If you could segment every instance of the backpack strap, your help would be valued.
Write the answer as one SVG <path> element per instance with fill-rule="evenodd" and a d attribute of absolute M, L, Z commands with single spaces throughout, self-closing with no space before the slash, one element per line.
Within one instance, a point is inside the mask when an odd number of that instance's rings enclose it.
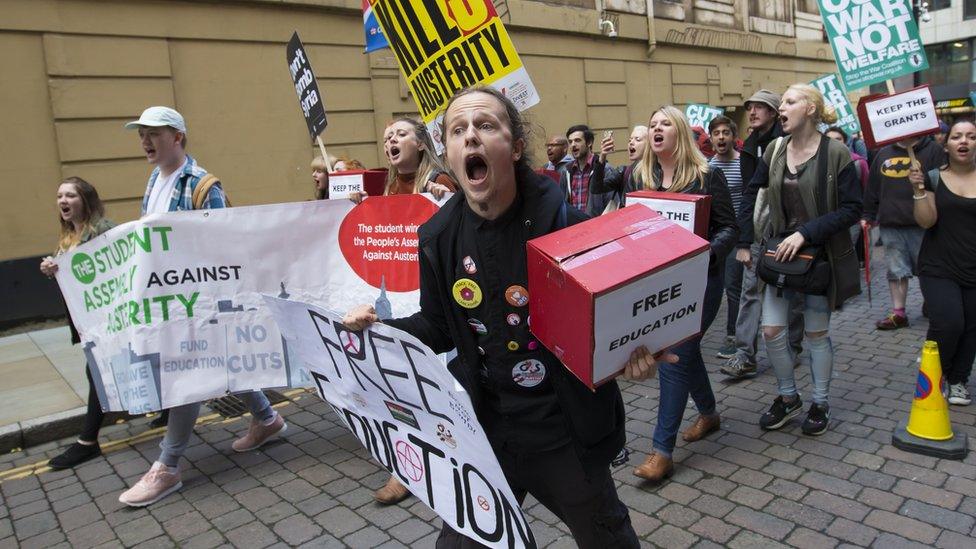
<path fill-rule="evenodd" d="M 206 173 L 199 181 L 192 194 L 192 203 L 194 211 L 202 208 L 206 201 L 210 191 L 213 186 L 220 183 L 219 179 L 214 175 L 210 173 Z M 225 199 L 226 205 L 230 206 L 229 199 Z"/>
<path fill-rule="evenodd" d="M 556 231 L 567 227 L 568 223 L 568 207 L 567 202 L 563 201 L 560 206 L 557 216 L 556 225 Z"/>

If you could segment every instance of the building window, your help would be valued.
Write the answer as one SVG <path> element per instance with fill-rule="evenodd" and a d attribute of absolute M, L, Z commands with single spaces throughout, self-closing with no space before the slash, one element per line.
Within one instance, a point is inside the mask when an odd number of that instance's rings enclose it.
<path fill-rule="evenodd" d="M 928 11 L 934 11 L 949 8 L 951 4 L 951 0 L 930 0 L 929 2 Z M 926 0 L 919 0 L 924 1 Z"/>
<path fill-rule="evenodd" d="M 930 66 L 928 70 L 919 73 L 919 82 L 934 85 L 940 85 L 976 82 L 973 59 L 976 46 L 976 40 L 971 39 L 926 46 L 926 53 Z"/>
<path fill-rule="evenodd" d="M 790 3 L 780 0 L 750 0 L 749 4 L 750 16 L 757 17 L 770 20 L 786 22 L 792 22 L 792 15 Z M 976 0 L 973 0 L 975 4 Z"/>
<path fill-rule="evenodd" d="M 798 11 L 811 14 L 819 14 L 819 9 L 817 0 L 797 0 L 797 7 Z"/>
<path fill-rule="evenodd" d="M 964 0 L 963 7 L 963 15 L 964 19 L 971 19 L 976 18 L 976 0 Z"/>

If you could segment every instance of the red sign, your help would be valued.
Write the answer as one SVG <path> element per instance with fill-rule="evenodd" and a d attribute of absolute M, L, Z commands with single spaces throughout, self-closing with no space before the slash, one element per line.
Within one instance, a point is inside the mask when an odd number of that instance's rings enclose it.
<path fill-rule="evenodd" d="M 425 196 L 414 194 L 367 198 L 353 209 L 342 221 L 338 233 L 339 246 L 345 259 L 354 272 L 367 283 L 376 288 L 385 283 L 387 289 L 396 293 L 419 290 L 418 227 L 438 211 L 438 206 Z"/>

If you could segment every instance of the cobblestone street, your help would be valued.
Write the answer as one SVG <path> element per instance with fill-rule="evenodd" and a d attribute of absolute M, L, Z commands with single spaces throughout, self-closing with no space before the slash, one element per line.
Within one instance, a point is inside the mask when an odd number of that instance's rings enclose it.
<path fill-rule="evenodd" d="M 657 381 L 622 385 L 628 412 L 630 463 L 615 470 L 621 497 L 630 508 L 633 525 L 646 546 L 683 547 L 774 547 L 783 545 L 818 549 L 843 545 L 885 547 L 975 547 L 976 529 L 976 454 L 961 463 L 906 453 L 890 446 L 893 427 L 908 414 L 926 322 L 920 315 L 921 299 L 913 280 L 908 309 L 912 327 L 894 332 L 876 332 L 873 324 L 887 305 L 887 289 L 878 277 L 873 310 L 869 310 L 865 294 L 834 316 L 831 328 L 837 358 L 831 392 L 832 428 L 821 437 L 802 436 L 798 419 L 776 432 L 762 432 L 756 422 L 775 396 L 775 381 L 767 364 L 761 363 L 758 377 L 738 382 L 724 382 L 715 353 L 724 335 L 724 308 L 707 336 L 704 351 L 722 416 L 722 430 L 702 441 L 677 447 L 675 477 L 659 487 L 643 485 L 630 471 L 648 452 L 657 406 Z M 117 501 L 119 493 L 143 474 L 158 454 L 159 431 L 148 431 L 145 419 L 104 429 L 105 455 L 74 470 L 52 472 L 42 465 L 71 439 L 0 456 L 0 547 L 111 546 L 167 547 L 268 546 L 432 547 L 441 521 L 414 497 L 397 506 L 384 507 L 373 502 L 372 492 L 386 482 L 387 473 L 372 461 L 325 404 L 309 391 L 291 391 L 279 409 L 290 425 L 287 437 L 252 453 L 234 454 L 229 444 L 247 428 L 246 418 L 204 417 L 183 460 L 184 489 L 145 509 L 128 509 Z M 539 546 L 573 547 L 566 528 L 550 513 L 530 500 L 526 504 Z M 974 408 L 952 407 L 952 420 L 956 430 L 976 436 Z M 798 372 L 801 391 L 809 393 L 807 353 Z M 685 422 L 695 419 L 690 408 Z"/>

